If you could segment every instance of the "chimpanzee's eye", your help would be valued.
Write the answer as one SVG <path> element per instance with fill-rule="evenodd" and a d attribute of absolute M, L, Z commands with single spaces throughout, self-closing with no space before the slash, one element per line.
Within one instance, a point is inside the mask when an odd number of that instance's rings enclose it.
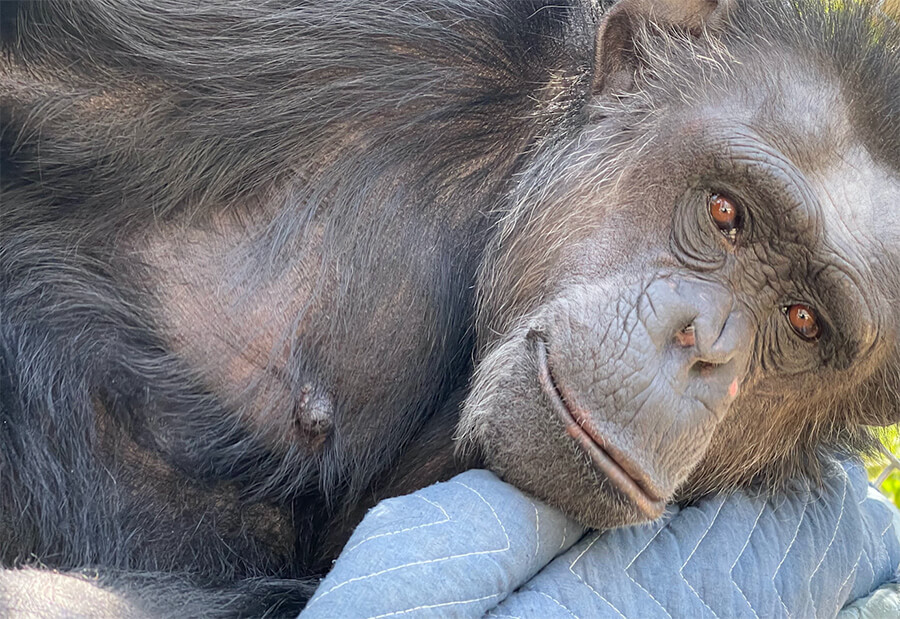
<path fill-rule="evenodd" d="M 711 194 L 708 199 L 708 208 L 710 216 L 715 224 L 724 235 L 733 243 L 736 241 L 737 235 L 740 230 L 742 223 L 742 214 L 740 206 L 732 199 L 722 194 Z"/>
<path fill-rule="evenodd" d="M 814 310 L 808 306 L 803 304 L 794 304 L 783 308 L 783 311 L 790 325 L 797 335 L 807 340 L 811 341 L 817 339 L 820 333 L 820 327 L 817 316 Z"/>

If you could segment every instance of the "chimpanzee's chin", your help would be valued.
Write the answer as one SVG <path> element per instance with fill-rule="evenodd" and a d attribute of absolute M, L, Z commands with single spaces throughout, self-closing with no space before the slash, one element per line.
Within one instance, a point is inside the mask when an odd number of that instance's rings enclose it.
<path fill-rule="evenodd" d="M 629 464 L 621 465 L 622 455 L 617 451 L 609 466 L 599 465 L 595 451 L 601 448 L 588 433 L 576 431 L 576 425 L 565 423 L 566 406 L 547 383 L 546 362 L 538 353 L 542 348 L 535 345 L 537 330 L 523 326 L 490 352 L 483 361 L 464 409 L 459 429 L 462 444 L 475 447 L 481 453 L 486 465 L 505 480 L 543 501 L 560 509 L 583 525 L 594 528 L 609 528 L 646 522 L 663 514 L 666 496 L 659 496 L 660 491 Z"/>

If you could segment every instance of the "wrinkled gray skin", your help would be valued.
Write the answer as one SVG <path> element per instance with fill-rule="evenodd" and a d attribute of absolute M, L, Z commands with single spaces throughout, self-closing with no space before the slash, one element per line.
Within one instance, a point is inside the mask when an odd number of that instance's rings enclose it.
<path fill-rule="evenodd" d="M 802 53 L 788 60 L 761 36 L 672 36 L 636 33 L 642 57 L 654 58 L 653 71 L 638 72 L 628 97 L 600 96 L 593 104 L 585 127 L 535 158 L 516 196 L 522 207 L 507 217 L 480 279 L 482 344 L 485 350 L 459 431 L 507 479 L 598 528 L 638 522 L 658 516 L 665 501 L 745 483 L 761 472 L 775 487 L 786 472 L 817 474 L 816 445 L 862 445 L 859 431 L 840 426 L 853 416 L 873 424 L 896 421 L 898 312 L 896 308 L 899 225 L 894 212 L 900 203 L 897 144 L 886 155 L 855 126 L 849 85 Z M 567 410 L 593 426 L 593 441 L 617 459 L 650 499 L 641 507 L 592 464 L 587 450 L 564 429 L 554 390 Z M 725 193 L 743 207 L 743 227 L 733 244 L 715 225 L 706 209 L 709 194 Z M 816 310 L 824 333 L 808 342 L 792 331 L 783 309 L 798 302 Z M 546 347 L 553 388 L 541 388 L 539 341 Z M 677 333 L 693 324 L 696 344 L 687 346 Z M 498 342 L 484 335 L 506 333 Z"/>

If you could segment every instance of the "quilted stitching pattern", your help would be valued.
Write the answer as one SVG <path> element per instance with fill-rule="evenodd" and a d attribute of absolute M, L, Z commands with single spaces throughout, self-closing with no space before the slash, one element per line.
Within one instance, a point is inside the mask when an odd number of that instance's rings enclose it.
<path fill-rule="evenodd" d="M 584 529 L 558 512 L 522 494 L 485 471 L 470 471 L 449 482 L 430 487 L 409 496 L 384 501 L 371 510 L 353 536 L 332 570 L 304 611 L 303 617 L 352 618 L 470 616 L 481 616 L 523 582 L 527 581 L 560 552 L 572 546 L 584 534 Z M 465 586 L 451 586 L 464 581 Z"/>
<path fill-rule="evenodd" d="M 383 502 L 366 517 L 301 617 L 468 617 L 613 618 L 746 617 L 834 617 L 847 602 L 865 596 L 895 573 L 900 563 L 900 543 L 889 508 L 867 496 L 868 485 L 861 467 L 848 461 L 833 471 L 821 493 L 800 484 L 775 500 L 743 493 L 711 498 L 680 510 L 673 506 L 659 523 L 588 535 L 576 543 L 583 530 L 557 512 L 533 500 L 484 471 L 470 471 L 445 484 L 438 484 L 409 496 Z"/>

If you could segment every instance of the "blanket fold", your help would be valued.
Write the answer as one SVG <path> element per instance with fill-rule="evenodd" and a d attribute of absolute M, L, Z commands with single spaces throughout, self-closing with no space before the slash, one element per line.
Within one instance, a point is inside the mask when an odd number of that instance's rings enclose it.
<path fill-rule="evenodd" d="M 869 488 L 863 467 L 853 460 L 834 464 L 820 491 L 801 483 L 771 499 L 746 491 L 706 498 L 686 508 L 670 507 L 663 519 L 652 524 L 584 535 L 584 529 L 554 509 L 522 493 L 487 471 L 468 471 L 450 481 L 381 503 L 369 512 L 300 617 L 304 619 L 343 617 L 598 617 L 835 617 L 845 605 L 865 597 L 896 576 L 900 562 L 900 530 L 893 519 L 900 515 Z"/>

